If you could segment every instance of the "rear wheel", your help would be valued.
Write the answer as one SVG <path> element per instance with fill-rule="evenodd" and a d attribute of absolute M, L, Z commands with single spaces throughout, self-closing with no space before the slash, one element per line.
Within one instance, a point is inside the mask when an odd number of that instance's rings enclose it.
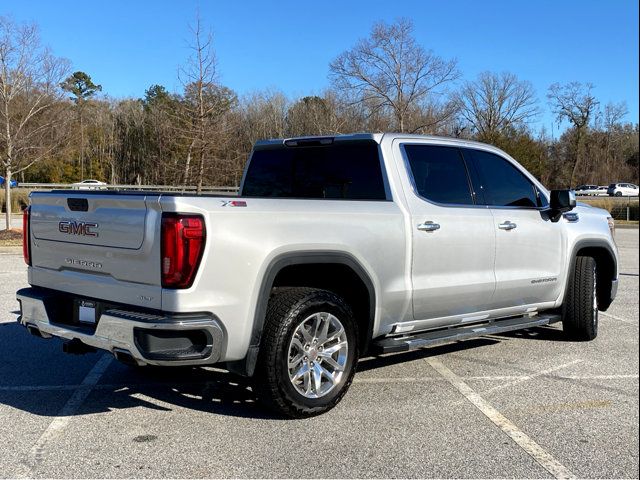
<path fill-rule="evenodd" d="M 619 192 L 615 192 L 615 196 L 617 197 L 621 197 L 622 196 L 622 192 L 618 191 Z"/>
<path fill-rule="evenodd" d="M 598 329 L 597 277 L 596 264 L 594 258 L 585 256 L 577 256 L 574 268 L 570 278 L 563 308 L 563 329 L 567 337 L 572 340 L 583 341 L 588 341 L 596 338 Z"/>
<path fill-rule="evenodd" d="M 351 309 L 340 297 L 329 291 L 307 288 L 286 288 L 277 290 L 269 301 L 254 383 L 260 400 L 271 409 L 288 416 L 297 418 L 317 415 L 334 407 L 346 393 L 355 373 L 358 355 L 356 324 Z"/>

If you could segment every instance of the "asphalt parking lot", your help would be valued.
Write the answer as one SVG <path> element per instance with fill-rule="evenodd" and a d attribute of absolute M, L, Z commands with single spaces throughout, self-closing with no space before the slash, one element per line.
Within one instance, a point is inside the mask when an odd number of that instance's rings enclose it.
<path fill-rule="evenodd" d="M 34 338 L 15 323 L 15 291 L 26 285 L 26 271 L 19 248 L 0 250 L 0 477 L 369 477 L 583 477 L 638 478 L 638 336 L 638 229 L 619 229 L 616 235 L 622 258 L 619 296 L 608 312 L 601 315 L 600 336 L 592 343 L 565 342 L 558 326 L 483 338 L 414 352 L 362 360 L 350 392 L 333 411 L 309 420 L 283 420 L 266 413 L 255 401 L 249 387 L 241 380 L 217 369 L 136 370 L 119 363 L 103 352 L 79 356 L 63 355 L 60 341 Z"/>

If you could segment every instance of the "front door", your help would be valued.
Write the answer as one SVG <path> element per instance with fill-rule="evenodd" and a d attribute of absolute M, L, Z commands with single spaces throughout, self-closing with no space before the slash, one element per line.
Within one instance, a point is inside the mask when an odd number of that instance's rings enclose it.
<path fill-rule="evenodd" d="M 534 184 L 515 165 L 505 158 L 490 152 L 479 150 L 463 149 L 464 156 L 476 171 L 486 201 L 493 217 L 493 228 L 496 234 L 496 253 L 495 266 L 496 290 L 492 300 L 493 308 L 502 308 L 539 304 L 556 301 L 562 287 L 560 280 L 566 254 L 566 246 L 563 221 L 552 222 L 545 213 L 547 201 Z"/>

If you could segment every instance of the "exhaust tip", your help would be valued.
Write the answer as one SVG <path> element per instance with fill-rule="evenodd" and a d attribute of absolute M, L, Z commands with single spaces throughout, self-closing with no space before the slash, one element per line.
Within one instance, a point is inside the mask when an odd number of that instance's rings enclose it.
<path fill-rule="evenodd" d="M 138 366 L 139 364 L 134 358 L 129 351 L 123 349 L 115 348 L 114 347 L 113 352 L 114 357 L 119 361 L 124 364 L 134 366 Z"/>
<path fill-rule="evenodd" d="M 42 333 L 39 329 L 39 328 L 33 325 L 29 324 L 25 326 L 26 327 L 29 333 L 34 336 L 41 338 L 44 338 Z"/>

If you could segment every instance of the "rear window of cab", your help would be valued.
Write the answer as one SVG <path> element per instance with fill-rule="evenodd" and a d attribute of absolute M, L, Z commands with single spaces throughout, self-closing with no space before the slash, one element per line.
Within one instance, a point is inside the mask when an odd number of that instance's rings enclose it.
<path fill-rule="evenodd" d="M 377 200 L 387 200 L 384 180 L 378 146 L 375 141 L 361 140 L 350 142 L 337 142 L 327 145 L 297 146 L 292 147 L 284 145 L 273 148 L 257 149 L 252 154 L 243 185 L 242 196 L 249 197 L 264 197 L 310 199 Z"/>

